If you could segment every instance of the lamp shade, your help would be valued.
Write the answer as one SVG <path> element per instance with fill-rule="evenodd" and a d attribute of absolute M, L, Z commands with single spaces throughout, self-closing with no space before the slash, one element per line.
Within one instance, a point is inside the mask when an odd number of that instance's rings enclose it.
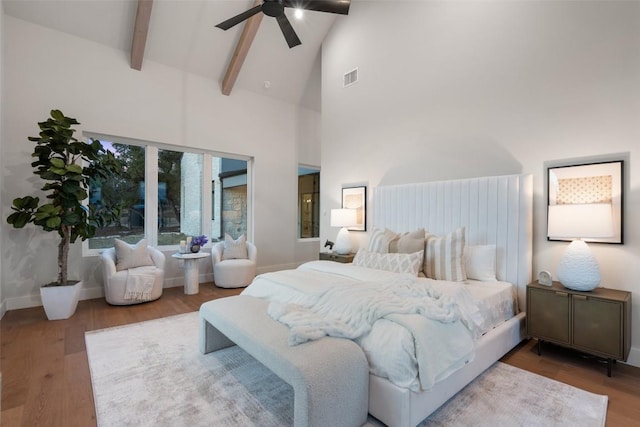
<path fill-rule="evenodd" d="M 357 221 L 356 210 L 352 209 L 331 209 L 331 216 L 330 221 L 332 227 L 350 227 L 356 225 Z"/>
<path fill-rule="evenodd" d="M 550 205 L 548 213 L 548 236 L 558 238 L 599 238 L 614 236 L 613 225 L 612 207 L 611 204 L 565 204 L 563 205 Z"/>

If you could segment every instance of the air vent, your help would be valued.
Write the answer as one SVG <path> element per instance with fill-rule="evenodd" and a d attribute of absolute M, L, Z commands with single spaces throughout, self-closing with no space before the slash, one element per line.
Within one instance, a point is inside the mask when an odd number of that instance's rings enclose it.
<path fill-rule="evenodd" d="M 358 68 L 356 68 L 344 74 L 343 83 L 343 87 L 347 87 L 351 85 L 356 83 L 358 80 Z"/>

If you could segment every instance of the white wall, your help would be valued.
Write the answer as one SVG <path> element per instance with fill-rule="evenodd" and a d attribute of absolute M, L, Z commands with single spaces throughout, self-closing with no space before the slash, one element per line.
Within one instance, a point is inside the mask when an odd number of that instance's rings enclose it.
<path fill-rule="evenodd" d="M 546 241 L 546 202 L 544 190 L 544 163 L 562 159 L 586 159 L 618 152 L 626 161 L 625 226 L 625 245 L 590 245 L 601 264 L 604 286 L 633 292 L 633 348 L 629 362 L 640 367 L 640 288 L 636 282 L 640 269 L 640 161 L 640 2 L 518 2 L 508 1 L 440 2 L 440 1 L 353 2 L 348 19 L 338 20 L 323 46 L 322 69 L 322 210 L 340 206 L 340 186 L 352 183 L 367 183 L 370 189 L 376 185 L 529 172 L 534 175 L 534 273 L 546 268 L 554 273 L 566 243 Z M 342 89 L 342 75 L 358 66 L 360 82 Z M 321 239 L 334 238 L 338 230 L 329 227 L 327 215 L 322 220 Z M 357 236 L 363 245 L 368 237 L 360 232 Z"/>
<path fill-rule="evenodd" d="M 250 156 L 254 157 L 253 182 L 254 194 L 253 239 L 259 249 L 259 271 L 295 266 L 298 255 L 296 237 L 298 151 L 305 151 L 305 162 L 319 164 L 319 159 L 306 146 L 319 138 L 318 113 L 245 91 L 235 90 L 230 97 L 221 96 L 218 82 L 187 74 L 146 60 L 141 71 L 130 70 L 127 53 L 25 22 L 9 16 L 4 16 L 5 64 L 12 64 L 4 70 L 5 88 L 2 99 L 4 110 L 1 150 L 5 185 L 2 189 L 2 260 L 7 268 L 2 273 L 3 297 L 9 309 L 39 304 L 38 289 L 41 284 L 54 280 L 56 271 L 57 236 L 31 226 L 18 230 L 8 227 L 5 220 L 13 198 L 36 193 L 40 185 L 30 166 L 33 145 L 26 137 L 38 134 L 37 122 L 46 119 L 51 108 L 57 108 L 82 122 L 79 130 Z M 98 296 L 102 288 L 98 257 L 82 258 L 80 243 L 71 248 L 70 277 L 85 279 L 85 297 Z M 168 256 L 167 284 L 181 283 L 180 263 Z M 210 274 L 211 266 L 204 262 L 202 275 Z"/>
<path fill-rule="evenodd" d="M 4 77 L 3 73 L 4 65 L 4 38 L 3 34 L 4 20 L 4 16 L 3 5 L 0 8 L 0 147 L 4 145 L 3 124 L 3 105 L 4 95 L 3 91 L 4 85 Z M 0 281 L 0 319 L 4 315 L 6 308 L 2 294 L 2 287 Z M 4 186 L 4 178 L 2 173 L 0 173 L 0 194 L 2 193 Z M 4 156 L 0 156 L 0 170 L 5 170 Z M 4 228 L 0 226 L 0 242 L 4 241 Z M 3 265 L 3 257 L 0 256 L 0 278 L 2 277 Z"/>
<path fill-rule="evenodd" d="M 299 164 L 321 167 L 321 131 L 320 114 L 314 110 L 306 109 L 300 109 L 296 119 L 296 138 L 299 142 L 297 146 L 298 151 L 297 156 Z M 297 239 L 295 246 L 295 263 L 300 264 L 306 261 L 318 259 L 319 245 L 320 238 L 309 238 L 307 239 Z M 298 189 L 296 185 L 295 193 L 290 196 L 295 200 L 296 208 L 298 205 Z M 296 181 L 298 171 L 296 166 Z M 320 190 L 321 194 L 323 190 L 321 186 Z M 296 215 L 296 227 L 298 218 Z"/>

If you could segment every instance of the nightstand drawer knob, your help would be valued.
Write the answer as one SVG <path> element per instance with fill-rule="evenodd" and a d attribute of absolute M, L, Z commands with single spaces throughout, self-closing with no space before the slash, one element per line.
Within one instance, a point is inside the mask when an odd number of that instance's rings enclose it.
<path fill-rule="evenodd" d="M 587 296 L 583 295 L 573 295 L 573 298 L 579 300 L 587 300 L 588 298 Z"/>
<path fill-rule="evenodd" d="M 559 291 L 556 291 L 555 294 L 562 297 L 568 297 L 568 293 Z"/>

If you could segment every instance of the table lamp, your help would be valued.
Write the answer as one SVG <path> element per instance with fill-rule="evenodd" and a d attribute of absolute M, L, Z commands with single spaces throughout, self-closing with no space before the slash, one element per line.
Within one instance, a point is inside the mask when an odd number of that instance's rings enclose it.
<path fill-rule="evenodd" d="M 613 220 L 611 204 L 595 203 L 592 204 L 573 204 L 553 205 L 549 206 L 548 215 L 548 236 L 552 238 L 565 238 L 574 239 L 565 250 L 557 268 L 558 279 L 566 288 L 581 291 L 590 291 L 596 288 L 600 283 L 601 277 L 598 262 L 583 238 L 601 238 L 613 236 Z"/>
<path fill-rule="evenodd" d="M 333 227 L 342 227 L 339 232 L 336 238 L 334 249 L 337 254 L 348 254 L 352 252 L 352 242 L 347 228 L 356 225 L 357 221 L 356 210 L 352 209 L 332 209 L 331 214 L 330 225 Z"/>

